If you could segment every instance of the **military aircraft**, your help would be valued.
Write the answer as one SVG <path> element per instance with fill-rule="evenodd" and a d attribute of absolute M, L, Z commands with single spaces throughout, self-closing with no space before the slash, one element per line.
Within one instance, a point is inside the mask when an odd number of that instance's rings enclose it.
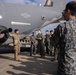
<path fill-rule="evenodd" d="M 46 2 L 44 6 L 39 6 L 27 5 L 17 4 L 11 3 L 0 1 L 0 45 L 4 44 L 8 44 L 9 42 L 9 41 L 7 42 L 9 35 L 8 36 L 9 31 L 16 30 L 14 29 L 19 29 L 21 35 L 22 34 L 28 34 L 34 30 L 39 29 L 37 28 L 41 28 L 49 24 L 58 20 L 62 17 L 62 11 L 64 10 L 66 2 L 66 0 L 46 0 Z M 25 36 L 21 37 L 22 38 Z"/>

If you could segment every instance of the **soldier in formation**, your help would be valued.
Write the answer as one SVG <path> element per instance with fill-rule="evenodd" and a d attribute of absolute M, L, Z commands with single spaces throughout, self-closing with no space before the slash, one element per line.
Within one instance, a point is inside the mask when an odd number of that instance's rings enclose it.
<path fill-rule="evenodd" d="M 31 38 L 31 46 L 30 55 L 31 57 L 33 53 L 35 56 L 36 52 L 36 37 L 35 32 L 32 32 L 32 34 L 30 38 Z"/>
<path fill-rule="evenodd" d="M 45 41 L 46 53 L 49 54 L 50 54 L 50 35 L 48 30 L 46 30 Z"/>
<path fill-rule="evenodd" d="M 38 40 L 38 49 L 41 56 L 41 58 L 45 58 L 45 54 L 44 45 L 43 40 L 44 42 L 44 37 L 40 29 L 39 28 L 38 33 L 36 37 L 37 42 Z"/>

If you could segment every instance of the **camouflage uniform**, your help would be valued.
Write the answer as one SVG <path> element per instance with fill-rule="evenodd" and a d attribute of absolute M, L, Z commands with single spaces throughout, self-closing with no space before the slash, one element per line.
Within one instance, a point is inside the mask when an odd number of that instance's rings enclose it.
<path fill-rule="evenodd" d="M 46 52 L 48 54 L 50 54 L 50 35 L 48 34 L 45 35 L 45 40 Z"/>
<path fill-rule="evenodd" d="M 15 59 L 15 60 L 19 60 L 20 58 L 19 59 L 20 49 L 20 40 L 19 35 L 15 34 L 11 34 L 9 33 L 10 36 L 13 37 L 13 42 L 15 53 L 14 55 Z"/>
<path fill-rule="evenodd" d="M 31 35 L 31 45 L 30 56 L 32 56 L 32 54 L 36 54 L 36 36 L 35 35 Z"/>
<path fill-rule="evenodd" d="M 59 38 L 59 42 L 58 43 L 60 48 L 58 60 L 58 75 L 76 75 L 76 19 L 71 19 L 65 23 L 60 24 L 57 28 L 58 32 L 57 38 Z"/>

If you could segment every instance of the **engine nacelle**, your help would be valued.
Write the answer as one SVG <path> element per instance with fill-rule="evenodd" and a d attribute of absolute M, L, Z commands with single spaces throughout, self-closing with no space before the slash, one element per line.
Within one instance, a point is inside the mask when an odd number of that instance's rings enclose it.
<path fill-rule="evenodd" d="M 0 25 L 0 44 L 2 44 L 7 40 L 9 36 L 9 32 L 13 31 L 12 30 L 11 28 L 7 29 L 6 27 Z"/>

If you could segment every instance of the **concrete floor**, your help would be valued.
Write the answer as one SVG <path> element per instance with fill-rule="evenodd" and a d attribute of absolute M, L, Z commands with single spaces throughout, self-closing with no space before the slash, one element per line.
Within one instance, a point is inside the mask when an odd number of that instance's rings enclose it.
<path fill-rule="evenodd" d="M 20 56 L 21 60 L 19 61 L 14 61 L 14 57 L 13 53 L 0 54 L 0 75 L 56 75 L 57 67 L 57 62 L 51 62 L 52 57 L 50 56 L 46 56 L 46 58 L 44 59 L 40 58 L 40 56 L 38 54 L 36 55 L 31 56 L 33 57 L 29 56 L 29 52 L 22 52 Z"/>

